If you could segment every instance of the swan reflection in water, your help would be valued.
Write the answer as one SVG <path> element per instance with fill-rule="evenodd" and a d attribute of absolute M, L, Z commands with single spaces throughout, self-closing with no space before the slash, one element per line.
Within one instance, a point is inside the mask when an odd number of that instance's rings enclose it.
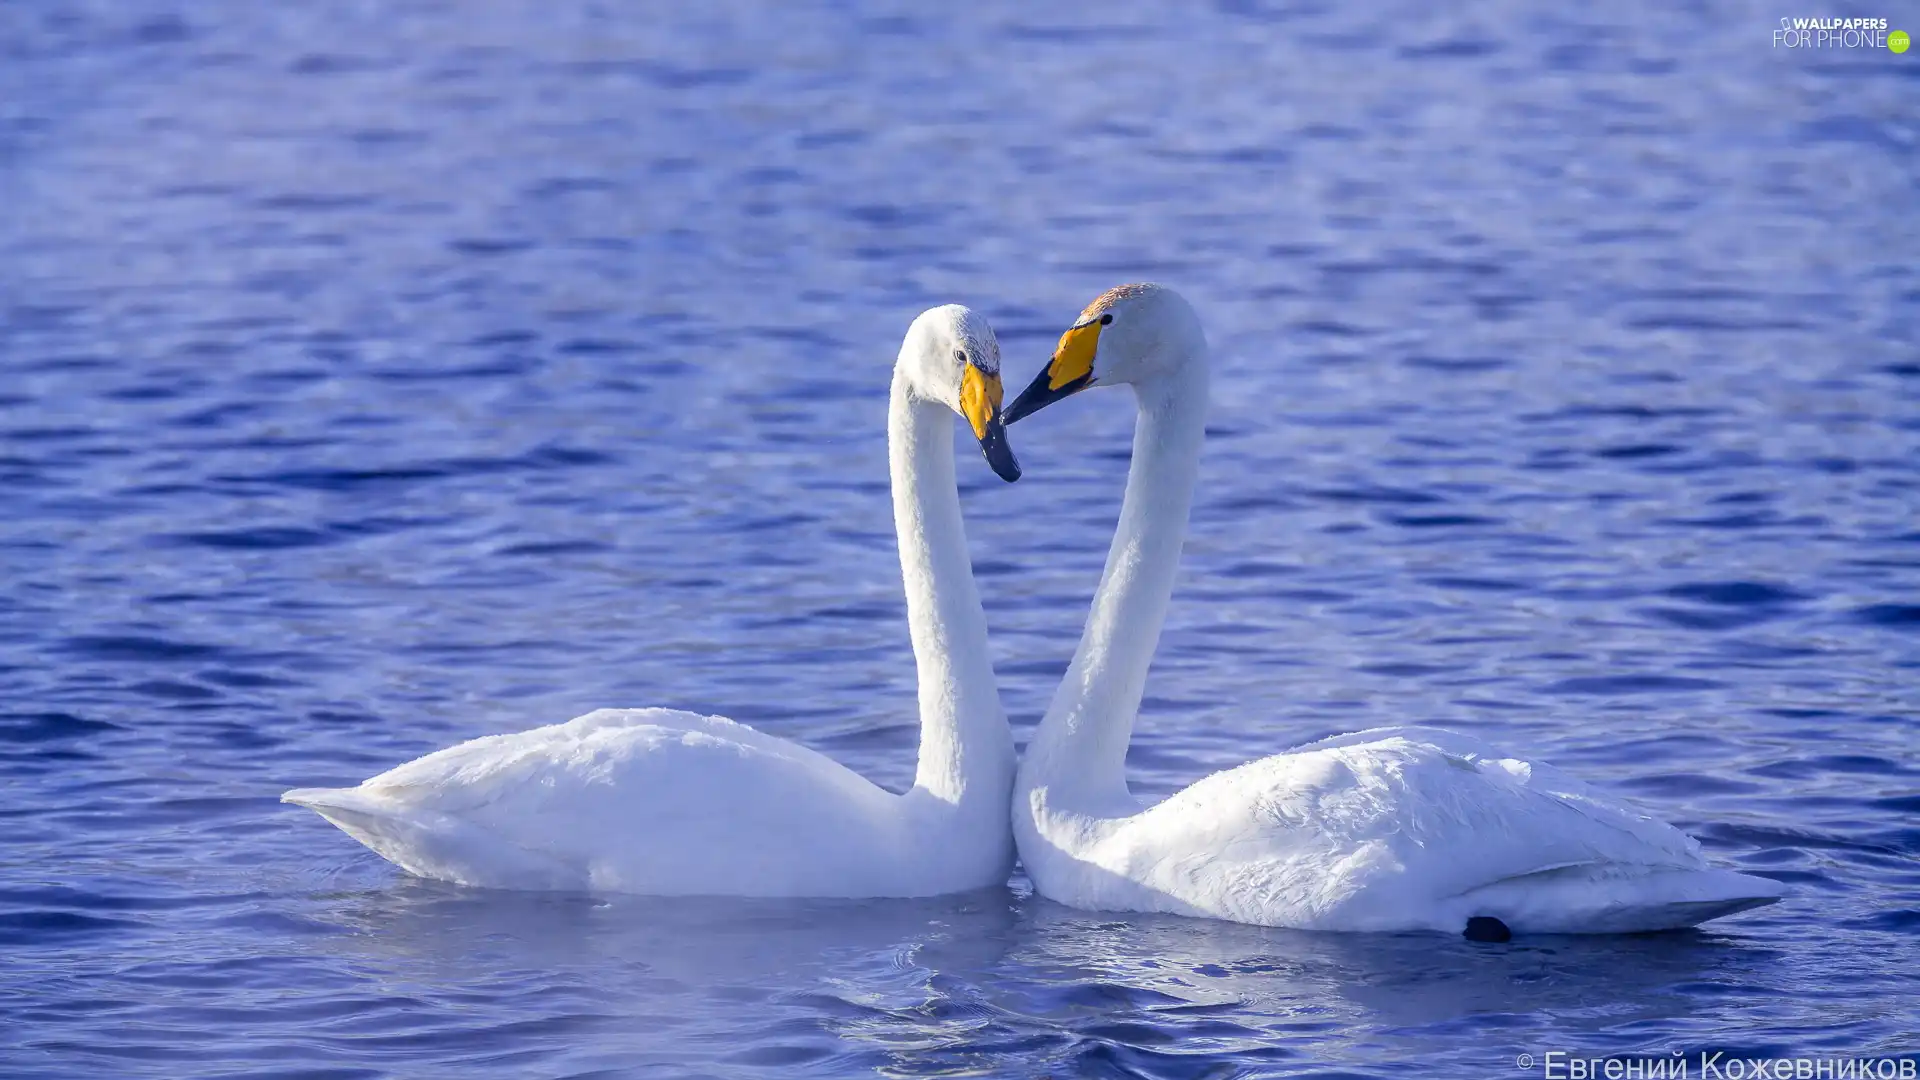
<path fill-rule="evenodd" d="M 566 1032 L 594 1028 L 596 1059 L 609 1068 L 641 1061 L 686 1067 L 826 1061 L 838 1068 L 919 1073 L 991 1067 L 1001 1054 L 1057 1059 L 1065 1069 L 1116 1056 L 1146 1068 L 1156 1059 L 1292 1059 L 1291 1043 L 1309 1038 L 1325 1058 L 1339 1032 L 1354 1032 L 1356 1058 L 1379 1059 L 1383 1041 L 1429 1057 L 1440 1034 L 1465 1066 L 1507 1065 L 1521 1049 L 1564 1048 L 1602 1054 L 1635 1051 L 1631 1033 L 1639 1023 L 1670 1030 L 1716 1000 L 1713 990 L 1764 984 L 1777 953 L 1734 936 L 1699 930 L 1628 936 L 1535 936 L 1496 946 L 1429 934 L 1324 934 L 1155 914 L 1112 915 L 1073 910 L 1032 895 L 1025 883 L 936 898 L 895 900 L 786 900 L 612 896 L 468 889 L 404 878 L 390 887 L 315 895 L 313 957 L 351 970 L 416 1003 L 500 996 L 553 1025 L 550 1051 L 572 1064 Z M 423 1014 L 401 1029 L 353 1038 L 460 1037 L 466 1019 L 446 1009 Z"/>

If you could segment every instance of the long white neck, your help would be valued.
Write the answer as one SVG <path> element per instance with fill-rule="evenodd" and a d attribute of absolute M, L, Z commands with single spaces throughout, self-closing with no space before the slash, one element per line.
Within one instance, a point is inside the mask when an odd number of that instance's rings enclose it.
<path fill-rule="evenodd" d="M 969 816 L 1005 823 L 1015 758 L 1011 735 L 998 694 L 989 652 L 985 618 L 975 585 L 963 527 L 954 466 L 953 412 L 948 406 L 918 398 L 896 370 L 889 408 L 889 457 L 895 521 L 906 594 L 911 640 L 917 666 L 921 740 L 915 788 Z"/>
<path fill-rule="evenodd" d="M 1170 373 L 1136 385 L 1138 412 L 1124 502 L 1101 580 L 1077 651 L 1030 746 L 1020 780 L 1023 787 L 1046 785 L 1070 801 L 1097 806 L 1122 805 L 1128 799 L 1124 760 L 1176 576 L 1204 434 L 1208 379 L 1204 355 L 1195 355 Z M 1204 340 L 1196 340 L 1184 348 L 1203 354 Z"/>

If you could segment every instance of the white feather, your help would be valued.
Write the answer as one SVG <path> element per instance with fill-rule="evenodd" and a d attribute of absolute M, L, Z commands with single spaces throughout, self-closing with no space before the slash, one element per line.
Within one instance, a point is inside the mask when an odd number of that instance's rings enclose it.
<path fill-rule="evenodd" d="M 890 793 L 818 752 L 725 719 L 663 709 L 603 709 L 562 724 L 470 741 L 409 762 L 352 788 L 289 790 L 283 800 L 310 808 L 410 873 L 464 884 L 529 889 L 591 889 L 667 895 L 866 897 L 934 895 L 1004 883 L 1013 859 L 1008 807 L 1015 757 L 988 656 L 985 624 L 963 533 L 954 470 L 952 428 L 966 362 L 997 379 L 998 350 L 990 328 L 969 310 L 950 305 L 916 319 L 897 360 L 889 414 L 889 451 L 909 623 L 918 668 L 922 738 L 917 783 L 905 794 Z"/>

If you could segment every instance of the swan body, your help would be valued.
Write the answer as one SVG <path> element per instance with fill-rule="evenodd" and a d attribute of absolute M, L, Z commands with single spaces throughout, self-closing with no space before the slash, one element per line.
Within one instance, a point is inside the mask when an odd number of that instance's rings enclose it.
<path fill-rule="evenodd" d="M 1020 857 L 1041 896 L 1085 909 L 1164 912 L 1280 927 L 1345 931 L 1464 930 L 1471 919 L 1497 919 L 1512 932 L 1595 933 L 1679 928 L 1774 901 L 1784 893 L 1776 882 L 1710 867 L 1694 840 L 1546 765 L 1501 753 L 1463 735 L 1437 728 L 1391 727 L 1338 736 L 1211 775 L 1152 807 L 1141 807 L 1124 783 L 1125 753 L 1177 569 L 1203 435 L 1207 388 L 1206 343 L 1196 315 L 1180 296 L 1157 285 L 1130 285 L 1102 294 L 1063 337 L 1051 363 L 1004 413 L 1008 423 L 1092 385 L 1133 385 L 1140 410 L 1122 515 L 1080 646 L 1024 757 L 1014 786 L 1013 827 Z"/>
<path fill-rule="evenodd" d="M 939 832 L 943 805 L 923 792 L 892 795 L 821 753 L 727 719 L 667 709 L 601 709 L 565 723 L 471 740 L 401 765 L 354 788 L 290 790 L 283 800 L 310 807 L 385 858 L 415 875 L 467 884 L 546 889 L 587 889 L 648 894 L 850 896 L 906 893 L 909 880 L 932 892 L 952 891 L 1004 871 L 999 855 L 978 844 L 974 859 L 943 864 L 942 852 L 913 850 L 914 839 Z"/>
<path fill-rule="evenodd" d="M 1003 884 L 1014 860 L 1007 812 L 1015 757 L 987 651 L 985 623 L 964 540 L 954 469 L 952 414 L 965 416 L 996 471 L 1010 481 L 1019 475 L 1000 422 L 999 352 L 990 326 L 967 308 L 950 306 L 927 311 L 912 324 L 896 364 L 889 410 L 889 448 L 897 528 L 918 677 L 922 735 L 916 785 L 904 794 L 888 792 L 821 753 L 726 719 L 667 709 L 603 709 L 554 726 L 472 740 L 404 764 L 349 789 L 293 789 L 282 800 L 308 807 L 407 872 L 462 884 L 525 889 L 589 889 L 661 895 L 860 897 L 933 895 Z"/>

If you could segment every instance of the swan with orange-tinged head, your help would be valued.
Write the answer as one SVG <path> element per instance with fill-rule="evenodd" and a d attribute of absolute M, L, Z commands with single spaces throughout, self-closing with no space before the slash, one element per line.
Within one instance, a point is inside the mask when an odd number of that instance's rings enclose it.
<path fill-rule="evenodd" d="M 1325 740 L 1212 775 L 1148 808 L 1131 797 L 1124 773 L 1128 743 L 1175 580 L 1202 448 L 1209 379 L 1208 346 L 1196 312 L 1179 294 L 1161 286 L 1135 283 L 1104 292 L 1066 329 L 1049 363 L 1004 413 L 1009 424 L 1092 387 L 1131 386 L 1139 408 L 1121 517 L 1078 649 L 1021 763 L 1014 790 L 1013 827 L 1021 859 L 1041 896 L 1086 909 L 1166 912 L 1271 926 L 1342 931 L 1438 930 L 1498 939 L 1515 932 L 1630 932 L 1683 927 L 1776 901 L 1785 891 L 1773 881 L 1708 866 L 1694 840 L 1544 764 L 1509 755 L 1454 732 L 1424 727 L 1384 727 Z"/>

